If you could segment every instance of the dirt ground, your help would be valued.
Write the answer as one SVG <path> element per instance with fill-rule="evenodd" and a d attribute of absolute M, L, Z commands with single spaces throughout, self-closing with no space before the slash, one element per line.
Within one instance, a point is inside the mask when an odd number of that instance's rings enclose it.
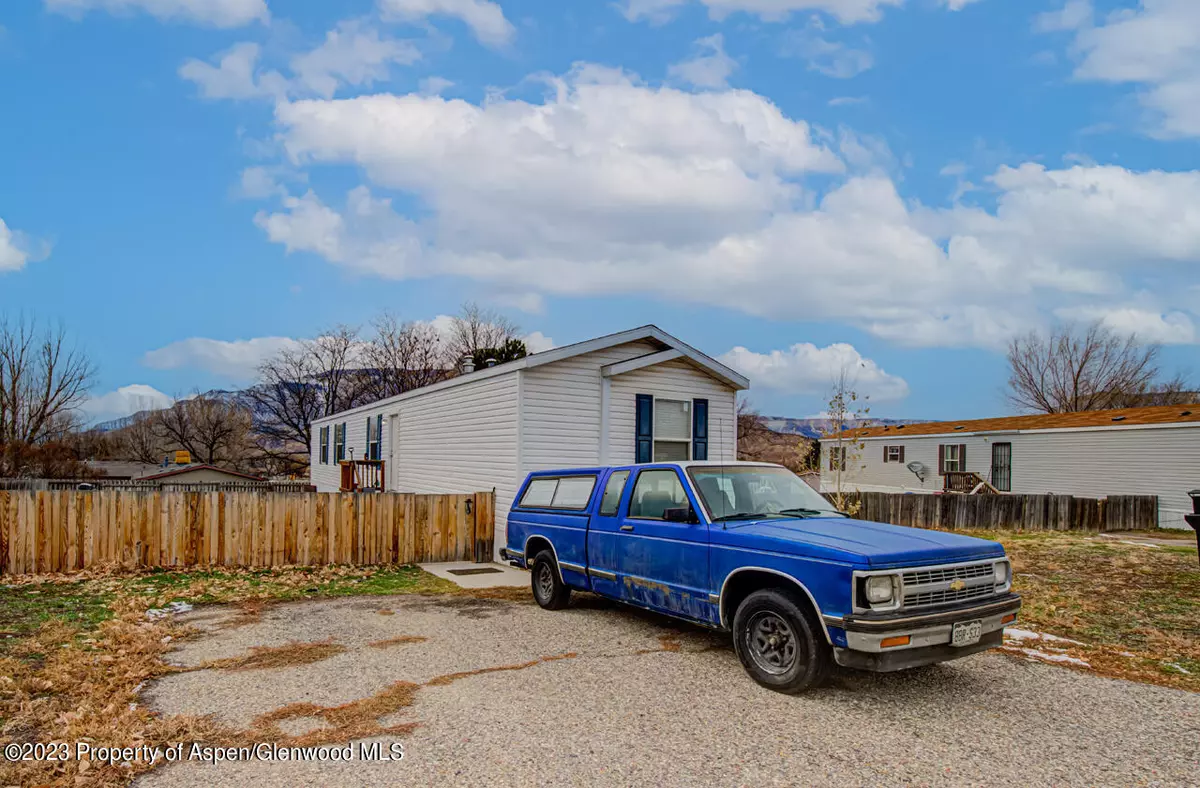
<path fill-rule="evenodd" d="M 1121 681 L 993 653 L 887 677 L 840 671 L 828 687 L 795 698 L 762 690 L 744 674 L 725 638 L 580 594 L 567 611 L 552 613 L 522 602 L 455 597 L 364 597 L 291 603 L 267 609 L 258 620 L 242 621 L 225 608 L 201 608 L 183 617 L 207 632 L 181 644 L 169 657 L 180 665 L 210 667 L 166 676 L 144 689 L 141 701 L 166 714 L 211 714 L 228 727 L 298 743 L 336 742 L 353 735 L 402 747 L 404 758 L 392 761 L 187 763 L 162 767 L 138 779 L 141 788 L 196 786 L 553 785 L 1195 785 L 1200 774 L 1200 694 Z"/>

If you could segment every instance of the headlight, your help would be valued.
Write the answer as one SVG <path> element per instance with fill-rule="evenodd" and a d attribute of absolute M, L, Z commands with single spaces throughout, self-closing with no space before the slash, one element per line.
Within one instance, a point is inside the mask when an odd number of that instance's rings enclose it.
<path fill-rule="evenodd" d="M 994 581 L 995 585 L 1000 586 L 1006 585 L 1010 580 L 1010 564 L 1006 561 L 998 561 L 994 566 Z"/>
<path fill-rule="evenodd" d="M 868 601 L 873 604 L 884 604 L 892 601 L 893 597 L 893 580 L 891 575 L 877 575 L 866 578 L 866 596 Z"/>

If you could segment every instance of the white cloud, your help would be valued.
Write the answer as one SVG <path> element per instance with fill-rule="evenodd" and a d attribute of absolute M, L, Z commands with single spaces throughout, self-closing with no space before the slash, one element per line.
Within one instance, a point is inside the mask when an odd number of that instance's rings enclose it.
<path fill-rule="evenodd" d="M 1189 315 L 1180 311 L 1163 312 L 1157 309 L 1145 308 L 1137 305 L 1111 306 L 1089 305 L 1056 310 L 1058 316 L 1065 319 L 1082 322 L 1100 321 L 1117 333 L 1136 335 L 1140 340 L 1148 343 L 1171 344 L 1195 344 L 1198 340 L 1195 324 Z"/>
<path fill-rule="evenodd" d="M 155 369 L 199 368 L 234 381 L 243 382 L 253 380 L 261 363 L 282 350 L 298 347 L 297 340 L 284 337 L 259 337 L 245 340 L 226 341 L 206 338 L 191 338 L 175 342 L 161 348 L 147 352 L 141 361 L 145 366 Z"/>
<path fill-rule="evenodd" d="M 942 4 L 946 6 L 949 11 L 958 11 L 975 2 L 980 0 L 941 0 Z"/>
<path fill-rule="evenodd" d="M 809 69 L 833 78 L 844 79 L 851 78 L 871 68 L 874 62 L 872 53 L 864 49 L 857 49 L 841 42 L 829 40 L 822 35 L 823 25 L 817 20 L 813 20 L 807 28 L 790 33 L 783 49 L 785 55 L 797 57 L 807 61 Z"/>
<path fill-rule="evenodd" d="M 526 346 L 527 351 L 532 354 L 546 351 L 554 348 L 555 344 L 553 338 L 544 335 L 541 331 L 536 331 L 521 337 Z"/>
<path fill-rule="evenodd" d="M 480 104 L 421 95 L 378 95 L 335 101 L 301 101 L 277 106 L 279 137 L 295 166 L 358 165 L 373 184 L 352 189 L 344 205 L 329 205 L 315 192 L 284 198 L 280 208 L 260 212 L 255 220 L 271 240 L 356 270 L 394 279 L 455 275 L 515 293 L 578 296 L 634 293 L 725 308 L 774 319 L 839 321 L 903 344 L 999 347 L 1012 335 L 1044 322 L 1057 309 L 1121 300 L 1136 277 L 1155 276 L 1166 314 L 1187 306 L 1174 302 L 1200 263 L 1200 172 L 1138 172 L 1114 166 L 1077 166 L 1055 170 L 1036 164 L 1000 168 L 985 182 L 995 206 L 934 208 L 903 198 L 886 172 L 887 155 L 867 138 L 841 135 L 842 159 L 816 141 L 806 123 L 790 118 L 761 96 L 742 89 L 691 93 L 646 85 L 621 72 L 586 65 L 555 81 L 541 103 L 494 97 Z M 396 212 L 383 190 L 397 190 L 416 206 L 416 221 Z M 840 176 L 820 193 L 805 186 L 812 172 Z"/>
<path fill-rule="evenodd" d="M 508 45 L 515 36 L 515 28 L 505 17 L 499 4 L 488 0 L 379 0 L 379 7 L 385 18 L 393 18 L 409 21 L 415 21 L 438 15 L 458 18 L 466 24 L 481 43 L 495 47 Z"/>
<path fill-rule="evenodd" d="M 723 36 L 719 33 L 696 41 L 697 54 L 692 58 L 670 66 L 668 72 L 671 77 L 701 88 L 727 88 L 728 79 L 738 66 L 737 62 L 724 51 Z"/>
<path fill-rule="evenodd" d="M 419 81 L 419 92 L 424 95 L 438 95 L 457 84 L 453 81 L 439 76 L 430 76 Z"/>
<path fill-rule="evenodd" d="M 740 346 L 732 349 L 717 359 L 723 363 L 746 375 L 750 380 L 753 387 L 784 391 L 795 394 L 821 394 L 829 389 L 843 369 L 858 394 L 870 396 L 873 401 L 890 401 L 902 399 L 908 395 L 909 387 L 904 379 L 888 374 L 872 360 L 864 358 L 851 344 L 839 343 L 820 348 L 811 343 L 798 343 L 785 350 L 773 350 L 766 353 L 757 353 Z"/>
<path fill-rule="evenodd" d="M 276 71 L 261 72 L 257 67 L 260 49 L 256 43 L 241 42 L 218 54 L 214 64 L 195 59 L 188 59 L 179 69 L 180 78 L 196 83 L 203 98 L 213 99 L 283 98 L 287 90 L 287 81 Z"/>
<path fill-rule="evenodd" d="M 1144 0 L 1138 9 L 1124 9 L 1110 13 L 1100 25 L 1095 25 L 1092 4 L 1086 0 L 1072 0 L 1060 10 L 1039 16 L 1035 26 L 1042 31 L 1075 30 L 1072 50 L 1078 60 L 1075 76 L 1079 80 L 1135 84 L 1143 88 L 1138 97 L 1148 112 L 1148 130 L 1157 137 L 1200 137 L 1200 4 L 1192 0 Z"/>
<path fill-rule="evenodd" d="M 163 409 L 175 403 L 172 397 L 146 384 L 131 384 L 99 396 L 89 398 L 83 405 L 81 409 L 89 422 L 93 423 L 126 417 L 142 411 Z"/>
<path fill-rule="evenodd" d="M 269 12 L 265 0 L 44 0 L 46 8 L 51 11 L 74 17 L 80 17 L 89 10 L 101 10 L 113 13 L 127 13 L 144 12 L 161 20 L 194 22 L 224 28 L 238 27 L 257 22 L 269 22 Z"/>
<path fill-rule="evenodd" d="M 826 104 L 831 107 L 853 106 L 865 104 L 869 102 L 869 98 L 864 96 L 857 97 L 849 96 L 831 98 Z"/>
<path fill-rule="evenodd" d="M 49 254 L 49 245 L 44 242 L 34 241 L 21 232 L 12 230 L 0 217 L 0 272 L 21 270 L 28 262 L 43 259 Z"/>
<path fill-rule="evenodd" d="M 904 0 L 700 0 L 709 10 L 710 16 L 719 20 L 732 13 L 743 12 L 756 15 L 767 21 L 783 21 L 794 11 L 820 11 L 828 14 L 844 24 L 879 21 L 885 7 L 903 5 Z M 662 21 L 676 8 L 686 4 L 690 0 L 624 0 L 622 7 L 624 15 L 632 21 L 645 18 L 655 21 Z"/>
<path fill-rule="evenodd" d="M 295 76 L 295 81 L 317 95 L 331 97 L 340 85 L 364 86 L 388 78 L 390 64 L 411 64 L 420 59 L 421 54 L 411 42 L 381 37 L 379 31 L 356 20 L 348 20 L 338 24 L 337 28 L 328 32 L 325 40 L 319 47 L 291 59 L 290 67 Z"/>

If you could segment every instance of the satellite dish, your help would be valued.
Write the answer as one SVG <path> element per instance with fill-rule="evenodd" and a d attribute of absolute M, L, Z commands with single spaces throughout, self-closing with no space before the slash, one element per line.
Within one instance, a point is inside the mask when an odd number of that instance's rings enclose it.
<path fill-rule="evenodd" d="M 927 471 L 926 465 L 918 461 L 907 463 L 906 468 L 915 474 L 920 482 L 924 482 Z"/>

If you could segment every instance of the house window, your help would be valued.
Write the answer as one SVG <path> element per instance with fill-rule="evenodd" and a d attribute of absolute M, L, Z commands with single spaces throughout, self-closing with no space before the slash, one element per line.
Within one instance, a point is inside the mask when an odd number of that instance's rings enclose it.
<path fill-rule="evenodd" d="M 692 419 L 691 402 L 684 400 L 654 399 L 654 435 L 653 462 L 664 462 L 687 461 L 690 457 Z"/>
<path fill-rule="evenodd" d="M 329 464 L 329 426 L 320 427 L 319 434 L 319 460 L 320 464 Z"/>
<path fill-rule="evenodd" d="M 829 447 L 828 464 L 828 470 L 833 471 L 846 471 L 847 446 L 840 446 L 834 445 Z"/>
<path fill-rule="evenodd" d="M 346 459 L 346 423 L 334 424 L 334 460 L 336 464 Z"/>
<path fill-rule="evenodd" d="M 942 466 L 943 474 L 947 473 L 964 471 L 964 459 L 961 445 L 957 444 L 942 446 L 943 459 Z"/>
<path fill-rule="evenodd" d="M 382 414 L 374 417 L 368 417 L 366 425 L 366 454 L 365 459 L 374 460 L 381 460 L 381 448 Z"/>
<path fill-rule="evenodd" d="M 904 463 L 904 446 L 884 446 L 884 463 Z"/>

